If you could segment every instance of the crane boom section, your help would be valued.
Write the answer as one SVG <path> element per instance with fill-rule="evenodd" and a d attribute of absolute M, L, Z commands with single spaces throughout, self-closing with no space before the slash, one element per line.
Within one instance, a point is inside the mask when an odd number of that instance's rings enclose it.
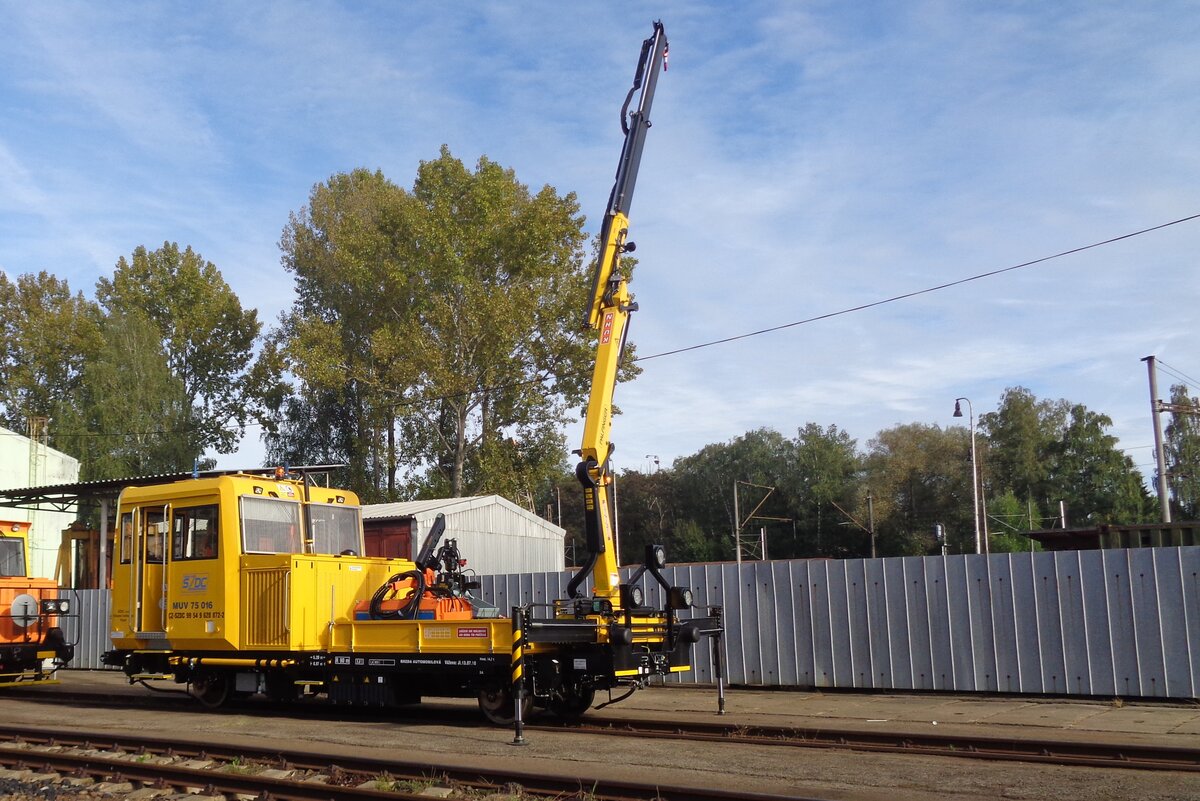
<path fill-rule="evenodd" d="M 593 277 L 593 285 L 583 322 L 586 327 L 598 331 L 594 369 L 576 475 L 583 487 L 587 561 L 568 586 L 572 598 L 590 569 L 594 595 L 620 604 L 619 556 L 614 545 L 614 525 L 610 494 L 612 478 L 609 468 L 613 398 L 630 315 L 637 307 L 629 293 L 627 281 L 620 268 L 621 254 L 635 250 L 632 242 L 627 242 L 630 208 L 646 136 L 651 124 L 649 116 L 657 83 L 659 63 L 666 69 L 668 42 L 662 22 L 655 21 L 651 37 L 644 40 L 633 82 L 621 110 L 621 124 L 625 140 L 601 230 L 600 249 Z M 636 108 L 630 110 L 631 103 L 640 89 Z"/>
<path fill-rule="evenodd" d="M 577 476 L 584 488 L 586 546 L 592 566 L 594 595 L 615 601 L 619 593 L 618 555 L 614 546 L 613 517 L 610 506 L 609 490 L 612 480 L 608 460 L 612 448 L 611 435 L 613 396 L 630 314 L 637 306 L 631 302 L 627 282 L 619 272 L 613 272 L 599 310 L 600 328 L 594 368 Z M 624 215 L 617 215 L 615 219 L 624 223 Z M 625 227 L 619 236 L 623 240 Z"/>
<path fill-rule="evenodd" d="M 625 138 L 613 186 L 601 230 L 601 250 L 594 273 L 592 291 L 583 323 L 585 328 L 596 328 L 599 324 L 599 309 L 610 278 L 619 265 L 620 250 L 616 247 L 618 238 L 623 241 L 628 225 L 628 218 L 647 132 L 651 126 L 650 115 L 658 79 L 658 63 L 665 67 L 667 62 L 668 42 L 662 22 L 655 21 L 652 36 L 644 40 L 633 84 L 621 109 L 620 121 Z M 629 108 L 634 95 L 640 88 L 641 92 L 636 110 L 630 113 Z"/>

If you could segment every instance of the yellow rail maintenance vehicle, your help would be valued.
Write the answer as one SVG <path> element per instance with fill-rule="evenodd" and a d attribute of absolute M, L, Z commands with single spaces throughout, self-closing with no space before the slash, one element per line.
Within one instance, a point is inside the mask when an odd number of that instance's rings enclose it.
<path fill-rule="evenodd" d="M 0 687 L 34 683 L 56 683 L 55 674 L 58 668 L 68 664 L 75 650 L 57 624 L 60 616 L 72 614 L 73 602 L 69 599 L 61 599 L 57 583 L 53 580 L 28 576 L 30 523 L 16 521 L 0 521 L 0 641 Z"/>
<path fill-rule="evenodd" d="M 458 556 L 440 585 L 430 557 L 421 570 L 411 560 L 364 557 L 361 512 L 355 493 L 317 485 L 310 476 L 279 472 L 275 475 L 238 474 L 127 488 L 118 503 L 119 546 L 112 577 L 111 637 L 114 647 L 103 661 L 123 668 L 133 681 L 165 677 L 189 685 L 201 702 L 213 707 L 256 692 L 284 701 L 305 693 L 325 693 L 333 703 L 384 704 L 418 701 L 420 696 L 477 693 L 490 672 L 499 672 L 497 650 L 507 663 L 511 641 L 509 621 L 474 618 Z M 454 547 L 448 542 L 438 557 Z"/>
<path fill-rule="evenodd" d="M 215 706 L 255 692 L 280 700 L 320 694 L 337 704 L 390 705 L 417 702 L 424 696 L 477 697 L 483 713 L 495 723 L 515 723 L 520 743 L 524 714 L 535 705 L 571 719 L 586 712 L 598 691 L 635 690 L 653 678 L 690 670 L 694 643 L 710 636 L 721 712 L 724 704 L 720 665 L 721 609 L 716 606 L 685 619 L 680 614 L 692 608 L 692 591 L 666 582 L 662 547 L 648 547 L 646 563 L 622 583 L 614 545 L 609 466 L 612 399 L 629 314 L 635 309 L 620 270 L 620 256 L 635 246 L 627 241 L 629 204 L 641 156 L 659 64 L 666 65 L 667 39 L 659 22 L 644 42 L 634 81 L 620 115 L 626 138 L 601 234 L 602 242 L 585 324 L 599 331 L 593 380 L 577 474 L 583 486 L 588 561 L 568 583 L 568 599 L 511 608 L 508 618 L 470 597 L 479 584 L 468 577 L 453 538 L 439 545 L 446 521 L 439 516 L 415 560 L 363 557 L 361 513 L 354 493 L 317 485 L 309 474 L 265 476 L 242 474 L 125 489 L 119 503 L 119 546 L 113 573 L 111 650 L 103 659 L 136 680 L 165 677 L 187 685 L 203 703 Z M 662 589 L 662 608 L 647 607 L 641 581 L 648 573 Z M 584 598 L 580 588 L 591 577 L 593 594 Z M 636 110 L 629 106 L 640 88 Z"/>

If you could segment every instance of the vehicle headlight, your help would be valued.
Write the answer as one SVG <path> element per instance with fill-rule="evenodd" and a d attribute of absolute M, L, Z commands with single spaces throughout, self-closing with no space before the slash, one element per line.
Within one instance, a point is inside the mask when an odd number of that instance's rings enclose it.
<path fill-rule="evenodd" d="M 70 602 L 66 599 L 43 599 L 40 603 L 41 612 L 48 615 L 61 614 L 68 614 L 70 607 Z"/>
<path fill-rule="evenodd" d="M 673 587 L 669 589 L 668 598 L 668 604 L 671 609 L 686 609 L 692 607 L 694 598 L 691 589 L 682 587 Z"/>

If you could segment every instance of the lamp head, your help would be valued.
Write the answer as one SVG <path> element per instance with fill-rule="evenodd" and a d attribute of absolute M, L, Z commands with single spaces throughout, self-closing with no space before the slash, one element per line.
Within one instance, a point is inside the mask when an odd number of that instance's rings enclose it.
<path fill-rule="evenodd" d="M 954 410 L 952 416 L 957 418 L 961 418 L 962 416 L 960 401 L 956 399 Z"/>

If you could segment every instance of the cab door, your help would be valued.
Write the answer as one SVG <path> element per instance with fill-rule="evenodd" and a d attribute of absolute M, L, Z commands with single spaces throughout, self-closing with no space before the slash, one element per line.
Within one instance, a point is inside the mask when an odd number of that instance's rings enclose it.
<path fill-rule="evenodd" d="M 169 506 L 149 506 L 138 509 L 135 522 L 138 539 L 137 547 L 139 574 L 136 582 L 138 623 L 137 628 L 139 635 L 154 635 L 165 636 L 166 578 L 165 562 L 168 549 L 168 532 Z"/>

